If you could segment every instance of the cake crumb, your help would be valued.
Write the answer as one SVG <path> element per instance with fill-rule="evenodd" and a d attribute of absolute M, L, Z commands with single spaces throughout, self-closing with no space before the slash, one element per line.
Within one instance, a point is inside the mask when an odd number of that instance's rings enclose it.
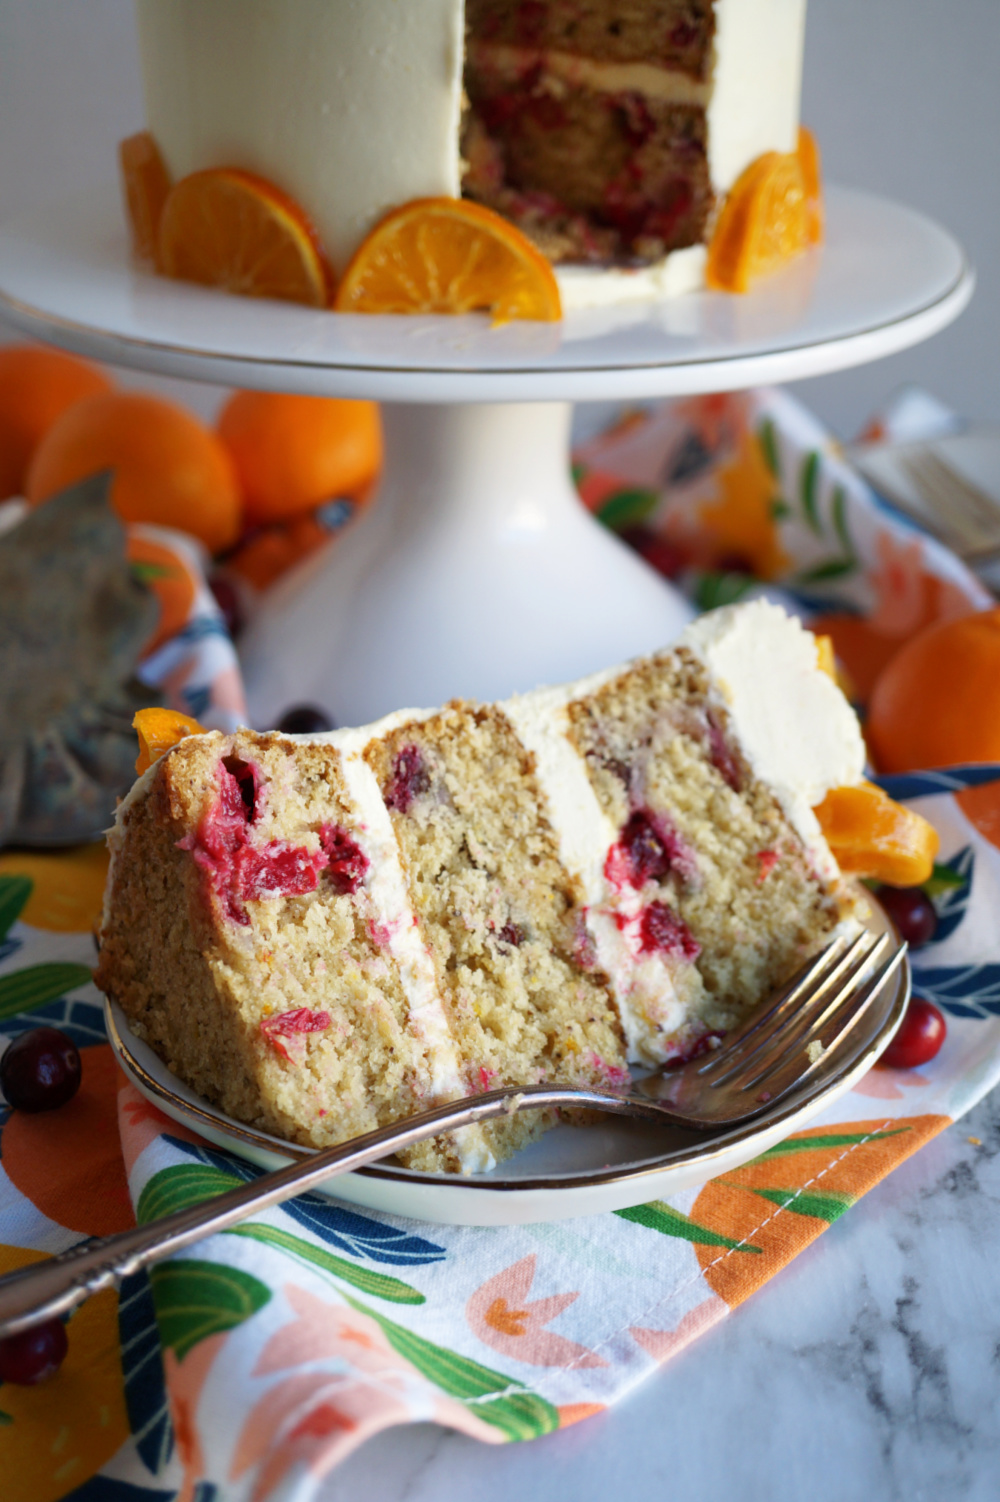
<path fill-rule="evenodd" d="M 982 1139 L 976 1136 L 968 1136 L 967 1140 L 969 1144 L 977 1147 L 982 1145 Z"/>
<path fill-rule="evenodd" d="M 810 1064 L 814 1065 L 820 1062 L 825 1052 L 825 1048 L 821 1041 L 817 1039 L 808 1044 L 806 1051 Z"/>

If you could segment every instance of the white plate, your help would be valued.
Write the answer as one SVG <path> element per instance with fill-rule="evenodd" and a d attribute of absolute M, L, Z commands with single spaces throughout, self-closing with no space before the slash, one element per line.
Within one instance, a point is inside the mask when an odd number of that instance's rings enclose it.
<path fill-rule="evenodd" d="M 415 1219 L 446 1224 L 497 1225 L 551 1221 L 612 1211 L 668 1196 L 735 1169 L 801 1128 L 858 1081 L 890 1041 L 903 1016 L 910 992 L 910 970 L 906 960 L 882 991 L 866 1020 L 867 1031 L 861 1051 L 824 1091 L 804 1103 L 792 1095 L 748 1123 L 721 1132 L 697 1133 L 612 1117 L 587 1128 L 560 1124 L 488 1175 L 460 1176 L 426 1174 L 403 1168 L 391 1158 L 332 1180 L 317 1192 L 338 1200 Z M 105 1001 L 108 1037 L 120 1064 L 137 1088 L 165 1113 L 210 1141 L 267 1170 L 312 1156 L 313 1150 L 289 1143 L 234 1121 L 183 1085 L 133 1032 L 117 1003 Z M 882 911 L 873 904 L 872 933 L 891 931 Z"/>
<path fill-rule="evenodd" d="M 455 318 L 342 315 L 235 297 L 157 277 L 130 263 L 118 188 L 109 183 L 104 189 L 15 218 L 0 227 L 0 303 L 8 320 L 23 331 L 90 356 L 149 371 L 227 384 L 390 401 L 452 402 L 615 399 L 711 391 L 805 378 L 889 355 L 930 336 L 955 318 L 971 297 L 975 279 L 959 245 L 943 229 L 913 210 L 866 193 L 833 187 L 827 191 L 827 243 L 780 270 L 745 297 L 700 291 L 664 300 L 572 312 L 559 324 L 516 322 L 494 330 L 482 314 Z"/>

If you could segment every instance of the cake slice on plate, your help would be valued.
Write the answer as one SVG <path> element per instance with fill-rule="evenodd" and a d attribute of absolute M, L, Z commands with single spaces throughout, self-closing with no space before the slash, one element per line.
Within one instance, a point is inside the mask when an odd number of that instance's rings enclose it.
<path fill-rule="evenodd" d="M 774 605 L 758 602 L 702 616 L 671 649 L 562 689 L 544 689 L 492 706 L 457 701 L 437 711 L 402 711 L 372 726 L 312 738 L 250 732 L 188 736 L 151 765 L 120 808 L 114 830 L 97 981 L 176 1075 L 230 1115 L 278 1135 L 319 1148 L 438 1104 L 513 1082 L 625 1087 L 629 1062 L 655 1066 L 705 1048 L 857 914 L 857 897 L 841 876 L 813 811 L 831 790 L 861 784 L 865 751 L 854 713 L 819 661 L 816 639 Z M 549 1123 L 534 1112 L 418 1145 L 405 1160 L 422 1169 L 483 1172 Z"/>

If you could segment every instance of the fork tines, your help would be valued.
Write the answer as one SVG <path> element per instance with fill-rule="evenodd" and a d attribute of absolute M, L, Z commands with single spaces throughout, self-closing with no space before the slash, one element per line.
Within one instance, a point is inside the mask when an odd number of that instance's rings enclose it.
<path fill-rule="evenodd" d="M 765 1010 L 753 1016 L 697 1069 L 705 1084 L 741 1091 L 766 1089 L 768 1096 L 779 1094 L 790 1082 L 806 1083 L 822 1065 L 827 1055 L 850 1036 L 891 973 L 900 965 L 907 946 L 894 947 L 886 934 L 874 939 L 864 931 L 849 942 L 841 936 L 803 967 Z"/>

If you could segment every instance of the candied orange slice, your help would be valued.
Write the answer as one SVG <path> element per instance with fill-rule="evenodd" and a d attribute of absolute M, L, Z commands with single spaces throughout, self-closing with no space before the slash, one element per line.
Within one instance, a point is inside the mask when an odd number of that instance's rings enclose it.
<path fill-rule="evenodd" d="M 389 213 L 360 245 L 343 276 L 334 305 L 340 312 L 460 314 L 478 310 L 490 311 L 494 326 L 515 319 L 558 321 L 562 315 L 559 288 L 549 262 L 521 232 L 494 211 L 468 201 L 444 197 L 415 200 Z"/>
<path fill-rule="evenodd" d="M 824 233 L 824 210 L 822 189 L 821 158 L 817 141 L 813 133 L 804 127 L 800 127 L 798 139 L 798 154 L 806 200 L 808 244 L 816 244 L 822 241 Z"/>
<path fill-rule="evenodd" d="M 833 789 L 814 811 L 833 854 L 843 873 L 870 878 L 896 886 L 915 886 L 930 878 L 939 845 L 939 837 L 935 828 L 919 815 L 895 802 L 873 784 L 864 782 L 856 786 Z"/>
<path fill-rule="evenodd" d="M 837 677 L 835 656 L 832 638 L 828 635 L 816 634 L 817 667 L 829 677 L 836 682 Z"/>
<path fill-rule="evenodd" d="M 139 754 L 136 764 L 136 772 L 141 775 L 171 747 L 187 736 L 205 733 L 204 728 L 198 721 L 177 711 L 164 708 L 150 708 L 136 712 L 132 723 L 137 732 L 139 741 Z"/>
<path fill-rule="evenodd" d="M 155 262 L 157 258 L 158 232 L 163 208 L 171 187 L 170 178 L 155 140 L 148 131 L 142 131 L 121 141 L 119 145 L 119 155 L 126 206 L 134 254 L 140 259 Z"/>
<path fill-rule="evenodd" d="M 319 308 L 329 305 L 333 279 L 316 233 L 303 211 L 291 198 L 267 180 L 239 169 L 223 168 L 197 172 L 178 181 L 167 196 L 159 223 L 158 266 L 166 275 L 218 287 L 243 295 L 292 301 Z"/>
<path fill-rule="evenodd" d="M 751 162 L 734 184 L 724 204 L 709 246 L 706 273 L 707 286 L 716 290 L 746 292 L 754 282 L 821 239 L 823 221 L 818 149 L 810 132 L 802 130 L 796 153 L 767 152 Z"/>

